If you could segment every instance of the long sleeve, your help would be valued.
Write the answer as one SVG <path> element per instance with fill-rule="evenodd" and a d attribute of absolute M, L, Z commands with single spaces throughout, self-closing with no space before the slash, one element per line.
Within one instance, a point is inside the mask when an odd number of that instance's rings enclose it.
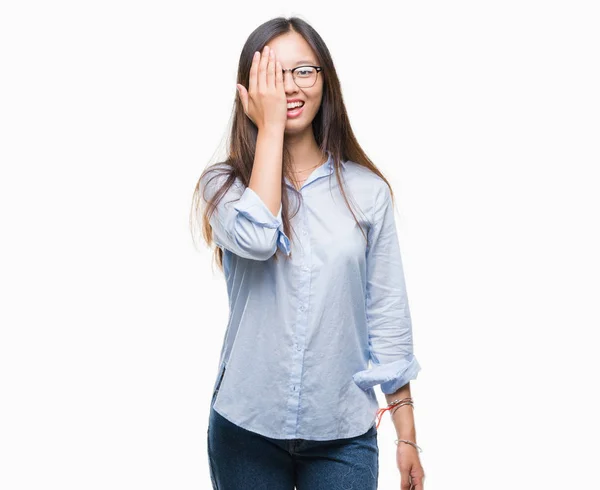
<path fill-rule="evenodd" d="M 275 217 L 257 193 L 250 188 L 243 185 L 238 177 L 232 185 L 220 200 L 210 219 L 213 232 L 213 238 L 216 244 L 243 258 L 264 261 L 270 258 L 276 251 L 278 246 L 286 255 L 290 254 L 290 242 L 284 231 L 281 217 L 282 205 Z M 226 180 L 228 175 L 220 171 L 215 173 L 208 171 L 202 176 L 200 191 L 204 204 L 216 194 Z"/>
<path fill-rule="evenodd" d="M 370 358 L 373 367 L 354 374 L 353 379 L 358 386 L 364 390 L 381 383 L 381 391 L 385 394 L 393 393 L 417 376 L 421 366 L 413 354 L 412 331 L 412 323 L 405 284 L 405 280 L 390 191 L 386 183 L 376 194 L 372 223 L 369 231 L 366 258 L 367 290 L 366 299 L 366 312 L 369 337 Z"/>

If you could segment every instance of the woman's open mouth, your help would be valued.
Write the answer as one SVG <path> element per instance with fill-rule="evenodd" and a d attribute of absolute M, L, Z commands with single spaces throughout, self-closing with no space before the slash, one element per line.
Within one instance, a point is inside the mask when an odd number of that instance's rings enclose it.
<path fill-rule="evenodd" d="M 288 107 L 287 114 L 288 118 L 292 118 L 297 117 L 302 113 L 304 106 L 304 102 L 297 102 L 289 104 L 288 103 Z"/>

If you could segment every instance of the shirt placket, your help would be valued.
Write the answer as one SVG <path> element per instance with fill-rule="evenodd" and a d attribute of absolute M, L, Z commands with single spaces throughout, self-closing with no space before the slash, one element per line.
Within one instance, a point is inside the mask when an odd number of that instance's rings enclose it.
<path fill-rule="evenodd" d="M 286 422 L 286 432 L 291 436 L 296 437 L 297 433 L 303 366 L 304 349 L 308 327 L 309 313 L 309 304 L 311 280 L 311 247 L 307 213 L 303 202 L 301 206 L 302 225 L 300 232 L 300 261 L 296 267 L 298 280 L 298 303 L 296 311 L 296 320 L 294 326 L 294 344 L 292 352 L 292 367 L 290 377 L 290 391 L 288 401 L 288 418 Z"/>

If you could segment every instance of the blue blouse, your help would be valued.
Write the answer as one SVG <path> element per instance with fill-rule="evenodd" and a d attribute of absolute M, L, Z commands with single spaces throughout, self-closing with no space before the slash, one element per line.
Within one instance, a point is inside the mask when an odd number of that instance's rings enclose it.
<path fill-rule="evenodd" d="M 295 237 L 293 242 L 284 232 L 281 218 L 282 206 L 275 217 L 256 193 L 237 179 L 221 200 L 211 218 L 214 242 L 224 251 L 223 260 L 230 310 L 213 391 L 215 410 L 236 425 L 271 438 L 326 440 L 353 437 L 365 433 L 375 422 L 379 406 L 373 387 L 379 384 L 383 393 L 390 394 L 416 377 L 420 367 L 413 353 L 411 319 L 390 191 L 385 181 L 368 169 L 348 160 L 341 162 L 344 189 L 368 238 L 368 244 L 343 199 L 329 152 L 329 160 L 315 169 L 300 189 L 302 202 L 289 179 L 285 181 L 292 215 L 299 205 L 299 212 L 290 218 Z M 216 175 L 209 171 L 202 176 L 200 191 L 211 198 L 227 177 L 220 171 Z"/>

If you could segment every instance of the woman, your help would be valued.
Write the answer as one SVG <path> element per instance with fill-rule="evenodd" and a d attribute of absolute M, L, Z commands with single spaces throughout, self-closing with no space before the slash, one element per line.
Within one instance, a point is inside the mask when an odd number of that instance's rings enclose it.
<path fill-rule="evenodd" d="M 304 21 L 294 17 L 273 19 L 258 27 L 248 38 L 239 60 L 236 104 L 227 160 L 205 169 L 194 192 L 196 206 L 204 205 L 203 234 L 209 245 L 214 239 L 218 263 L 224 270 L 230 302 L 230 313 L 212 397 L 207 440 L 212 483 L 219 490 L 267 489 L 272 490 L 377 489 L 378 474 L 377 418 L 388 408 L 397 434 L 397 457 L 402 489 L 423 489 L 424 474 L 418 455 L 409 383 L 421 368 L 413 354 L 411 320 L 394 217 L 393 194 L 387 181 L 361 149 L 352 133 L 332 59 L 320 35 Z M 373 387 L 379 383 L 389 405 L 380 411 Z"/>

